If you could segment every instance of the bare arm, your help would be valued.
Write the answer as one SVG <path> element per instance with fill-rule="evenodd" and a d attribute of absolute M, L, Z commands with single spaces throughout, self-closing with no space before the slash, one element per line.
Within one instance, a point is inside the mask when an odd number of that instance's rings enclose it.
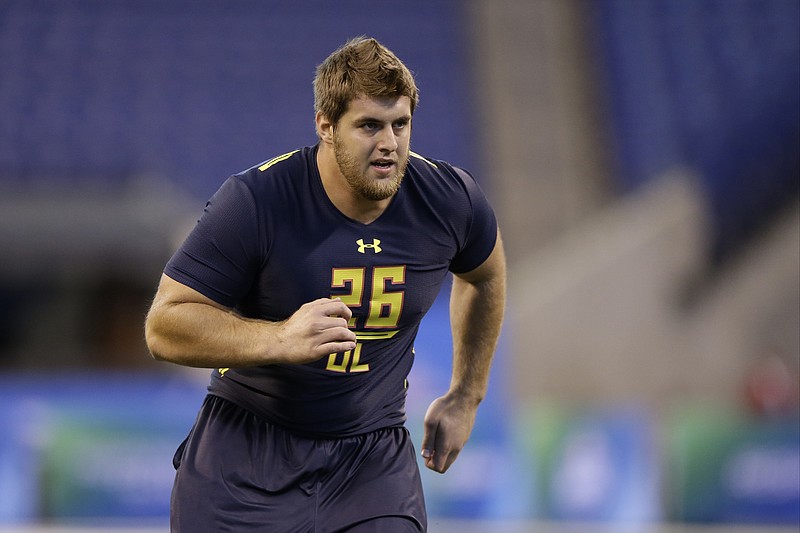
<path fill-rule="evenodd" d="M 455 460 L 471 434 L 478 406 L 486 394 L 491 364 L 503 321 L 506 292 L 506 272 L 504 251 L 501 238 L 498 231 L 497 242 L 492 253 L 484 263 L 473 271 L 454 277 L 450 305 L 450 314 L 453 337 L 453 372 L 449 391 L 430 405 L 425 417 L 425 435 L 423 439 L 422 451 L 427 467 L 441 473 L 445 472 Z"/>
<path fill-rule="evenodd" d="M 287 320 L 274 322 L 244 318 L 193 289 L 162 274 L 158 290 L 145 322 L 145 336 L 149 350 L 156 359 L 192 367 L 239 367 L 283 363 L 301 364 L 313 361 L 331 353 L 355 349 L 355 334 L 346 327 L 351 314 L 351 310 L 338 299 L 321 299 L 305 304 Z"/>

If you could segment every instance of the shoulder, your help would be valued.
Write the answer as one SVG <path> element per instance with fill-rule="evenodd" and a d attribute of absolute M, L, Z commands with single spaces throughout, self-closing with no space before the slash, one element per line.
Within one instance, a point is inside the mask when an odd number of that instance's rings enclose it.
<path fill-rule="evenodd" d="M 275 156 L 236 174 L 232 177 L 242 181 L 252 188 L 259 188 L 287 181 L 297 181 L 302 177 L 308 175 L 311 171 L 315 151 L 315 147 L 300 148 Z"/>
<path fill-rule="evenodd" d="M 436 213 L 436 218 L 455 237 L 456 251 L 450 263 L 449 270 L 458 273 L 469 272 L 483 263 L 493 250 L 497 234 L 497 223 L 494 212 L 481 188 L 469 172 L 446 162 L 414 154 L 410 159 L 409 167 L 413 168 L 412 177 L 413 189 L 419 193 L 417 204 L 423 204 Z"/>
<path fill-rule="evenodd" d="M 474 177 L 469 171 L 453 165 L 448 162 L 421 155 L 415 152 L 410 152 L 408 168 L 413 169 L 409 174 L 414 182 L 414 186 L 429 194 L 439 195 L 451 202 L 460 197 L 469 202 L 474 195 L 482 196 L 483 194 Z"/>
<path fill-rule="evenodd" d="M 307 147 L 294 150 L 271 158 L 253 167 L 256 170 L 260 173 L 266 173 L 272 169 L 276 172 L 288 169 L 301 164 L 305 164 L 313 151 L 313 147 Z"/>

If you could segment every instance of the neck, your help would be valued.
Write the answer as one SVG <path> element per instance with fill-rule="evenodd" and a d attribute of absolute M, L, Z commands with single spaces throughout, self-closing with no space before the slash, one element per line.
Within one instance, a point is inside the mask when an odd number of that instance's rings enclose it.
<path fill-rule="evenodd" d="M 365 224 L 369 224 L 378 218 L 385 210 L 391 202 L 391 198 L 378 201 L 369 200 L 355 193 L 341 172 L 331 145 L 321 141 L 316 156 L 318 169 L 324 190 L 330 200 L 339 211 L 349 218 Z"/>

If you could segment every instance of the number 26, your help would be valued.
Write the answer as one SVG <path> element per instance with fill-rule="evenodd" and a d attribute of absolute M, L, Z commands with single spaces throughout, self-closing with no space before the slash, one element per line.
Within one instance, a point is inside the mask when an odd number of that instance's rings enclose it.
<path fill-rule="evenodd" d="M 383 328 L 397 328 L 404 301 L 404 290 L 387 290 L 392 285 L 403 285 L 405 281 L 405 266 L 383 266 L 372 268 L 371 291 L 368 314 L 364 324 L 364 329 Z M 336 294 L 331 297 L 339 297 L 349 308 L 362 308 L 368 268 L 363 267 L 358 268 L 333 268 L 331 288 L 348 290 L 345 294 Z M 346 352 L 341 363 L 336 362 L 337 354 L 330 354 L 327 369 L 339 372 L 361 372 L 369 370 L 369 364 L 359 364 L 361 345 L 357 344 L 351 358 L 351 352 Z M 348 327 L 357 328 L 357 316 L 350 319 Z"/>

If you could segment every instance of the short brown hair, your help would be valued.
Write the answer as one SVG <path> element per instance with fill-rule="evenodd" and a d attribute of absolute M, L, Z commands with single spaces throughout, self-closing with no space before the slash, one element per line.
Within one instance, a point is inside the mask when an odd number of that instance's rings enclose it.
<path fill-rule="evenodd" d="M 396 97 L 407 96 L 411 101 L 411 110 L 412 116 L 419 99 L 419 94 L 413 75 L 397 56 L 373 38 L 362 36 L 350 40 L 334 52 L 321 64 L 317 67 L 314 83 L 315 112 L 320 113 L 335 125 L 347 110 L 349 103 L 358 96 L 379 97 Z"/>

